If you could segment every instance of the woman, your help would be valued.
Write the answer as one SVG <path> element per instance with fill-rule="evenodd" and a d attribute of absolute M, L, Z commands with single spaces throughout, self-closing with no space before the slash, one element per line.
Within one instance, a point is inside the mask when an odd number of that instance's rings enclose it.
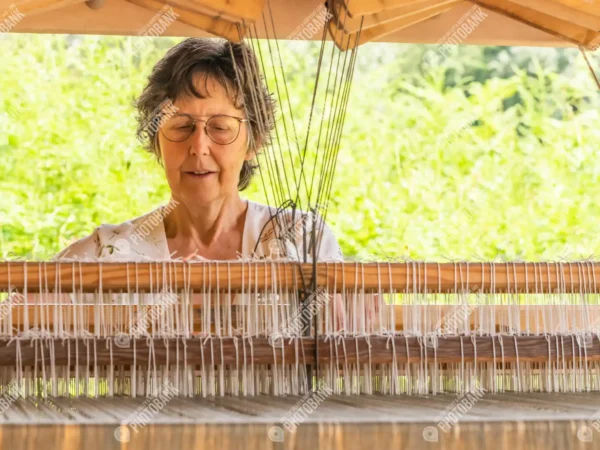
<path fill-rule="evenodd" d="M 145 140 L 146 149 L 155 155 L 164 169 L 171 192 L 171 202 L 146 215 L 117 225 L 101 225 L 90 235 L 72 244 L 58 255 L 57 259 L 98 260 L 144 260 L 193 259 L 224 260 L 284 257 L 298 259 L 314 254 L 312 248 L 304 248 L 301 227 L 311 231 L 313 218 L 290 210 L 278 213 L 277 209 L 242 199 L 239 193 L 248 186 L 257 167 L 255 163 L 258 152 L 269 142 L 273 127 L 273 102 L 262 80 L 256 82 L 251 68 L 258 66 L 255 56 L 246 45 L 208 39 L 190 38 L 173 47 L 155 66 L 137 103 L 139 113 L 138 136 Z M 342 255 L 335 237 L 326 225 L 317 221 L 322 232 L 317 258 L 321 260 L 341 260 Z"/>

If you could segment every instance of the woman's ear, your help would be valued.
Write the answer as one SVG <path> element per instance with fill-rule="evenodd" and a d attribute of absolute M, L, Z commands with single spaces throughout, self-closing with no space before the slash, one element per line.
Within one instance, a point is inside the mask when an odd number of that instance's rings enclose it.
<path fill-rule="evenodd" d="M 247 151 L 244 159 L 246 160 L 244 161 L 249 161 L 255 158 L 257 154 L 257 152 L 253 150 L 248 150 L 250 151 Z"/>
<path fill-rule="evenodd" d="M 159 164 L 164 168 L 163 160 L 162 149 L 160 145 L 160 139 L 157 131 L 155 135 L 154 140 L 154 149 L 155 149 L 154 153 L 156 157 Z"/>
<path fill-rule="evenodd" d="M 250 141 L 246 152 L 245 159 L 247 161 L 254 159 L 257 155 L 258 151 L 255 149 L 260 149 L 261 145 L 261 141 L 259 137 L 257 139 L 254 146 L 250 145 Z"/>

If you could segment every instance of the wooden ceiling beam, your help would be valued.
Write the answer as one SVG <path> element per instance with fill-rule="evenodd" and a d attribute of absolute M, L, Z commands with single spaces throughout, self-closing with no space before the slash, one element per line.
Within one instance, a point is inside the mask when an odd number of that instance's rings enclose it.
<path fill-rule="evenodd" d="M 509 0 L 473 0 L 477 3 L 488 8 L 537 28 L 561 38 L 565 39 L 577 45 L 581 45 L 586 47 L 598 37 L 598 33 L 592 30 L 568 22 L 552 16 L 548 14 L 539 12 L 523 6 Z"/>
<path fill-rule="evenodd" d="M 360 32 L 346 33 L 339 29 L 334 21 L 329 21 L 329 32 L 337 46 L 342 50 L 348 50 L 354 48 L 359 45 L 376 40 L 390 34 L 438 15 L 451 9 L 457 5 L 455 3 L 441 5 L 435 8 L 398 18 L 369 28 Z"/>
<path fill-rule="evenodd" d="M 600 5 L 597 1 L 581 0 L 560 0 L 564 5 L 577 10 L 584 13 L 596 15 L 600 15 Z"/>
<path fill-rule="evenodd" d="M 0 0 L 0 16 L 4 14 L 9 13 L 12 9 L 26 16 L 32 16 L 41 13 L 54 10 L 81 3 L 85 3 L 86 0 Z"/>
<path fill-rule="evenodd" d="M 600 14 L 596 15 L 579 11 L 562 3 L 562 0 L 511 0 L 512 2 L 528 8 L 535 11 L 549 15 L 594 31 L 600 31 Z"/>
<path fill-rule="evenodd" d="M 202 9 L 216 11 L 219 16 L 237 17 L 243 20 L 254 22 L 260 18 L 265 9 L 266 0 L 187 0 L 186 2 L 192 7 L 197 6 Z"/>
<path fill-rule="evenodd" d="M 106 0 L 103 7 L 95 10 L 82 3 L 71 5 L 59 10 L 53 10 L 35 15 L 27 15 L 10 32 L 19 33 L 77 34 L 102 35 L 113 35 L 132 36 L 139 35 L 156 14 L 155 10 L 147 9 L 124 0 Z M 206 37 L 211 35 L 207 32 L 186 24 L 178 20 L 173 23 L 164 31 L 163 36 L 189 36 Z"/>
<path fill-rule="evenodd" d="M 358 16 L 352 17 L 346 13 L 346 8 L 332 8 L 331 12 L 338 27 L 342 29 L 348 34 L 361 30 L 361 24 L 363 31 L 402 18 L 407 18 L 428 11 L 442 10 L 446 6 L 456 6 L 466 0 L 427 0 L 416 5 L 408 5 L 374 14 L 366 16 Z"/>
<path fill-rule="evenodd" d="M 177 20 L 212 34 L 229 40 L 232 42 L 240 42 L 243 33 L 240 32 L 240 25 L 221 18 L 210 16 L 196 12 L 190 11 L 177 7 L 172 7 L 174 13 L 178 16 Z M 162 2 L 154 0 L 127 0 L 129 2 L 153 11 L 160 11 L 166 5 Z"/>
<path fill-rule="evenodd" d="M 472 45 L 533 46 L 566 47 L 575 46 L 570 42 L 524 23 L 508 17 L 484 7 L 474 5 L 470 0 L 446 12 L 422 22 L 398 31 L 376 41 L 381 42 L 393 42 L 429 44 L 442 42 L 449 31 L 459 23 L 466 16 L 472 13 L 472 7 L 479 7 L 486 19 L 465 38 L 461 40 L 461 44 Z"/>
<path fill-rule="evenodd" d="M 417 7 L 419 5 L 427 2 L 427 0 L 379 0 L 375 1 L 371 0 L 344 0 L 345 7 L 350 17 L 356 17 L 372 15 L 402 7 L 408 7 L 412 6 Z"/>
<path fill-rule="evenodd" d="M 14 6 L 18 11 L 20 13 L 26 16 L 33 16 L 45 12 L 54 10 L 81 3 L 85 3 L 86 0 L 27 0 L 16 2 L 11 1 L 11 6 Z"/>
<path fill-rule="evenodd" d="M 9 32 L 24 33 L 80 34 L 101 35 L 138 35 L 153 17 L 156 13 L 155 9 L 151 10 L 123 0 L 105 0 L 105 4 L 99 9 L 93 10 L 84 3 L 70 4 L 61 9 L 54 9 L 27 15 L 12 28 Z M 552 34 L 482 7 L 489 17 L 460 43 L 482 45 L 521 45 L 563 47 L 575 45 L 570 41 L 565 41 L 556 33 Z M 381 35 L 374 40 L 380 42 L 425 43 L 437 43 L 467 12 L 473 5 L 469 0 L 446 12 L 390 33 Z M 277 38 L 284 38 L 303 25 L 315 10 L 323 5 L 323 0 L 269 0 L 275 23 Z M 162 36 L 195 37 L 212 36 L 206 31 L 178 20 L 163 31 Z M 594 6 L 579 0 L 573 0 L 574 5 L 570 5 L 569 0 L 560 0 L 577 10 L 588 9 L 597 12 L 599 2 Z M 0 0 L 0 14 L 6 11 L 12 3 L 16 5 L 30 0 Z M 401 7 L 424 2 L 429 0 L 394 1 Z M 264 31 L 258 26 L 258 38 L 265 38 Z M 194 10 L 201 10 L 200 6 L 195 3 Z M 319 34 L 311 38 L 317 40 L 321 38 Z M 182 2 L 186 0 L 168 0 L 174 2 Z"/>
<path fill-rule="evenodd" d="M 188 0 L 159 0 L 167 5 L 181 9 L 187 11 L 196 13 L 210 17 L 217 17 L 233 23 L 242 23 L 245 19 L 239 16 L 223 13 L 207 7 L 193 3 Z"/>

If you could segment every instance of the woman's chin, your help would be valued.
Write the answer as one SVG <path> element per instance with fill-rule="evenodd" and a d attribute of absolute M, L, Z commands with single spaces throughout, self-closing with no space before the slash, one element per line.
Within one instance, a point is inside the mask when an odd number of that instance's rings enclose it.
<path fill-rule="evenodd" d="M 184 196 L 187 199 L 189 199 L 189 201 L 196 205 L 206 205 L 210 204 L 219 198 L 218 193 L 214 192 L 215 193 L 203 191 L 205 192 L 191 192 Z"/>
<path fill-rule="evenodd" d="M 216 201 L 218 201 L 236 194 L 237 192 L 237 184 L 233 184 L 229 189 L 226 188 L 219 183 L 215 183 L 211 185 L 198 185 L 204 183 L 184 183 L 179 184 L 172 192 L 176 192 L 176 197 L 183 199 L 184 203 L 190 203 L 196 205 L 208 205 Z"/>

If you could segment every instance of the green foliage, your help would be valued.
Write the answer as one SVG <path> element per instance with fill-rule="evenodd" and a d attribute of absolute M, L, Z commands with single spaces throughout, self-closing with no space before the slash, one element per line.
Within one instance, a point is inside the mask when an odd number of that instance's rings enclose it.
<path fill-rule="evenodd" d="M 574 50 L 524 49 L 505 47 L 457 47 L 454 54 L 432 65 L 424 57 L 436 48 L 412 45 L 371 44 L 360 48 L 327 220 L 338 236 L 346 256 L 373 259 L 406 257 L 429 260 L 515 258 L 534 260 L 587 257 L 600 249 L 596 220 L 600 210 L 594 199 L 600 196 L 598 153 L 600 97 L 583 60 Z M 0 73 L 0 199 L 0 257 L 33 256 L 46 259 L 102 223 L 118 223 L 137 216 L 168 200 L 169 191 L 160 167 L 135 138 L 134 98 L 139 94 L 153 65 L 178 38 L 146 38 L 147 44 L 133 52 L 131 37 L 11 35 L 0 38 L 4 69 Z M 319 50 L 316 43 L 279 42 L 290 99 L 300 129 L 306 129 Z M 256 180 L 245 195 L 260 201 L 265 198 L 260 180 Z"/>

